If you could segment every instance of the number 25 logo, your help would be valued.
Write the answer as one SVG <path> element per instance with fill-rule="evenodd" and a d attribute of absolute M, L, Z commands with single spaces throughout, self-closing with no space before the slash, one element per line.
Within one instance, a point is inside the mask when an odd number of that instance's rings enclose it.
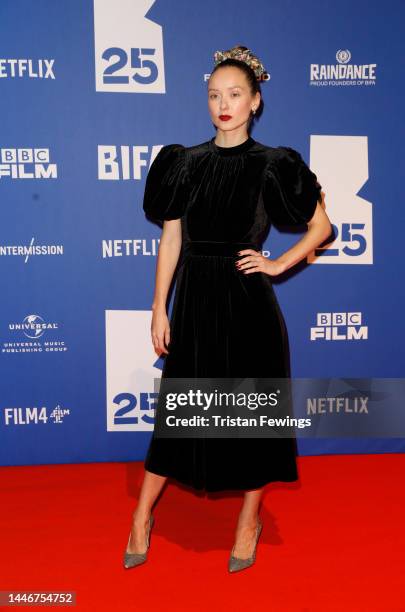
<path fill-rule="evenodd" d="M 143 56 L 153 56 L 155 53 L 155 49 L 149 48 L 130 48 L 130 68 L 133 69 L 131 77 L 135 82 L 142 84 L 148 84 L 152 83 L 157 79 L 158 73 L 158 69 L 156 64 L 152 59 L 148 59 Z M 109 62 L 114 56 L 118 57 L 117 61 L 109 64 L 105 69 L 103 73 L 103 84 L 129 84 L 130 75 L 118 75 L 117 72 L 127 67 L 129 62 L 128 53 L 123 49 L 119 47 L 112 47 L 105 49 L 101 58 Z M 138 72 L 142 69 L 148 69 L 150 73 L 144 76 Z"/>
<path fill-rule="evenodd" d="M 341 246 L 341 250 L 345 255 L 355 257 L 361 255 L 366 251 L 367 243 L 365 236 L 359 232 L 365 228 L 365 223 L 343 223 L 340 238 L 340 243 L 345 246 Z M 330 247 L 330 248 L 325 247 L 325 248 L 316 249 L 314 253 L 318 256 L 339 256 L 339 248 Z M 335 241 L 339 234 L 339 228 L 334 224 L 332 224 L 334 237 Z"/>

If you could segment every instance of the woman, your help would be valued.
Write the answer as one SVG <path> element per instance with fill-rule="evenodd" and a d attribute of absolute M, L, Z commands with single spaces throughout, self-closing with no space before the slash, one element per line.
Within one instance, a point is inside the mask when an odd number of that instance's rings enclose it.
<path fill-rule="evenodd" d="M 155 351 L 166 356 L 161 378 L 214 377 L 245 377 L 282 378 L 290 376 L 287 330 L 272 286 L 271 277 L 282 273 L 304 258 L 330 235 L 331 225 L 322 207 L 321 186 L 298 152 L 288 147 L 269 147 L 254 140 L 248 133 L 253 117 L 263 108 L 259 81 L 266 74 L 260 60 L 245 47 L 235 47 L 228 52 L 215 52 L 215 66 L 208 83 L 208 105 L 212 121 L 217 128 L 216 137 L 190 148 L 176 143 L 163 146 L 151 166 L 146 181 L 143 207 L 147 217 L 163 226 L 158 256 L 151 329 Z M 145 461 L 145 474 L 124 559 L 124 567 L 133 567 L 146 561 L 150 531 L 153 524 L 152 507 L 168 476 L 194 488 L 209 491 L 244 490 L 245 494 L 235 533 L 235 542 L 227 564 L 230 572 L 247 568 L 254 563 L 257 543 L 262 527 L 259 515 L 259 505 L 264 485 L 273 481 L 297 481 L 296 442 L 294 438 L 156 438 L 154 431 Z M 308 225 L 308 231 L 295 245 L 276 259 L 268 259 L 260 253 L 271 225 Z M 177 266 L 177 283 L 170 324 L 166 312 L 168 291 Z"/>

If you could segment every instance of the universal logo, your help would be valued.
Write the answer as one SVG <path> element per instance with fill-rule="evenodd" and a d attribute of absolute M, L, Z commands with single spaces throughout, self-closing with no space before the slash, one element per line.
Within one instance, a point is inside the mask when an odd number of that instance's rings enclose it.
<path fill-rule="evenodd" d="M 63 245 L 34 245 L 35 238 L 33 236 L 29 245 L 0 245 L 0 256 L 17 256 L 24 257 L 24 263 L 27 263 L 30 256 L 59 255 L 63 255 Z"/>
<path fill-rule="evenodd" d="M 376 84 L 376 70 L 377 64 L 350 64 L 351 54 L 349 50 L 345 49 L 339 49 L 336 54 L 337 64 L 310 64 L 310 85 L 317 86 L 367 86 Z"/>
<path fill-rule="evenodd" d="M 26 337 L 31 338 L 38 338 L 42 336 L 47 329 L 58 329 L 58 323 L 46 323 L 41 316 L 32 314 L 25 317 L 22 323 L 9 323 L 9 330 L 15 330 L 22 331 Z"/>
<path fill-rule="evenodd" d="M 42 179 L 57 178 L 57 165 L 54 163 L 50 163 L 50 156 L 49 149 L 45 148 L 0 148 L 0 179 L 3 177 L 10 177 L 13 179 Z"/>
<path fill-rule="evenodd" d="M 310 328 L 310 337 L 311 341 L 320 340 L 336 341 L 353 340 L 368 340 L 368 327 L 362 324 L 362 312 L 350 312 L 346 313 L 338 312 L 332 312 L 330 313 L 317 313 L 317 325 Z"/>
<path fill-rule="evenodd" d="M 53 65 L 55 61 L 54 59 L 8 59 L 0 58 L 0 78 L 20 78 L 24 77 L 29 78 L 34 78 L 55 79 L 55 75 L 53 71 Z"/>
<path fill-rule="evenodd" d="M 4 423 L 6 426 L 15 425 L 45 424 L 49 422 L 56 424 L 62 424 L 66 415 L 70 415 L 70 410 L 58 405 L 49 412 L 47 406 L 37 407 L 8 407 L 4 408 Z"/>
<path fill-rule="evenodd" d="M 66 352 L 68 349 L 64 340 L 57 339 L 41 340 L 42 336 L 48 335 L 48 332 L 59 331 L 59 324 L 54 322 L 46 322 L 40 315 L 34 314 L 30 314 L 25 317 L 21 323 L 9 323 L 8 328 L 10 333 L 26 337 L 28 341 L 7 341 L 3 342 L 2 353 L 31 353 L 54 352 Z"/>

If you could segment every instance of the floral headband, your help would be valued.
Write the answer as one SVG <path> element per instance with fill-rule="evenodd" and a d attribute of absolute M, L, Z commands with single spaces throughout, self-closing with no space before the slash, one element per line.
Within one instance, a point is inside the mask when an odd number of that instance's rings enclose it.
<path fill-rule="evenodd" d="M 261 61 L 254 55 L 252 53 L 250 49 L 243 50 L 239 49 L 232 49 L 228 51 L 223 51 L 217 50 L 214 54 L 214 65 L 216 65 L 227 59 L 234 59 L 245 62 L 254 72 L 258 80 L 263 80 L 263 75 L 266 75 L 267 80 L 270 76 L 269 74 L 265 69 Z"/>

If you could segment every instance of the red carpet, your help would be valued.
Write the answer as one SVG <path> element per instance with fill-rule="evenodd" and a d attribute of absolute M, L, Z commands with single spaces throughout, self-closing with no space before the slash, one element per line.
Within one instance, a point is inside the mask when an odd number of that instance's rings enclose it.
<path fill-rule="evenodd" d="M 299 457 L 300 482 L 292 484 L 271 484 L 266 487 L 261 514 L 264 525 L 254 566 L 239 573 L 228 574 L 227 563 L 241 500 L 238 494 L 223 493 L 204 496 L 170 481 L 154 509 L 155 521 L 147 563 L 127 571 L 122 566 L 122 555 L 128 539 L 132 512 L 135 506 L 142 475 L 142 463 L 84 464 L 1 468 L 1 559 L 0 590 L 76 591 L 77 610 L 184 610 L 193 611 L 258 610 L 292 612 L 362 611 L 405 612 L 404 489 L 405 456 L 401 454 Z"/>

